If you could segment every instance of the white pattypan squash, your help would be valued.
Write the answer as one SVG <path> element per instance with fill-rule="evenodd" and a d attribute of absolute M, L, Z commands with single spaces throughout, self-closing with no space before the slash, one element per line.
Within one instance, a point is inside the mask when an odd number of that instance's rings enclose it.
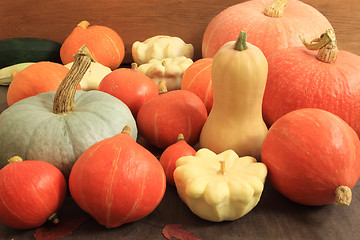
<path fill-rule="evenodd" d="M 151 59 L 148 63 L 140 65 L 141 66 L 136 66 L 136 63 L 133 63 L 133 69 L 138 71 L 149 77 L 158 85 L 160 81 L 165 81 L 166 85 L 168 91 L 181 89 L 181 81 L 184 71 L 193 63 L 192 59 L 182 56 L 181 57 L 171 58 L 166 58 L 161 60 L 155 59 Z"/>
<path fill-rule="evenodd" d="M 194 48 L 192 44 L 186 44 L 181 38 L 161 35 L 158 35 L 145 40 L 144 42 L 137 41 L 133 43 L 132 48 L 132 55 L 134 60 L 138 65 L 143 64 L 148 62 L 152 59 L 156 59 L 160 60 L 166 58 L 173 58 L 177 57 L 184 56 L 188 58 L 193 58 L 194 52 Z"/>
<path fill-rule="evenodd" d="M 187 156 L 179 158 L 176 162 L 176 168 L 174 172 L 174 179 L 177 190 L 180 197 L 195 215 L 207 220 L 216 222 L 236 220 L 251 211 L 258 203 L 262 194 L 267 173 L 267 168 L 263 163 L 257 162 L 255 158 L 248 156 L 240 158 L 233 150 L 227 150 L 218 155 L 206 148 L 199 149 L 195 156 Z"/>
<path fill-rule="evenodd" d="M 80 83 L 81 89 L 85 91 L 92 90 L 97 90 L 100 83 L 104 77 L 112 71 L 109 67 L 103 65 L 97 62 L 92 62 L 90 66 L 83 77 Z M 69 70 L 73 64 L 73 62 L 72 62 L 65 65 Z"/>

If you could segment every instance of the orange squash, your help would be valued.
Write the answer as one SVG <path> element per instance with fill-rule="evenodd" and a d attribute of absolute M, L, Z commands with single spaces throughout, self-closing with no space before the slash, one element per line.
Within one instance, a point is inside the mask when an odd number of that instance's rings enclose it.
<path fill-rule="evenodd" d="M 119 67 L 123 60 L 125 53 L 125 47 L 122 39 L 115 31 L 110 28 L 103 26 L 95 25 L 89 27 L 89 21 L 82 21 L 76 26 L 70 34 L 65 40 L 60 50 L 60 56 L 63 64 L 67 64 L 73 61 L 73 55 L 78 52 L 81 46 L 85 44 L 90 51 L 92 55 L 95 60 L 103 65 L 108 67 L 113 70 Z"/>

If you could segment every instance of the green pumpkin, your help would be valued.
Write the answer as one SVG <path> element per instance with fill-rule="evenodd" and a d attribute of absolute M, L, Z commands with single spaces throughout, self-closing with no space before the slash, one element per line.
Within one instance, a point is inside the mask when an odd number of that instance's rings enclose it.
<path fill-rule="evenodd" d="M 130 134 L 136 141 L 137 135 L 137 129 L 135 120 L 129 108 L 120 100 L 106 93 L 94 90 L 86 92 L 81 90 L 73 91 L 73 105 L 72 109 L 66 111 L 54 113 L 56 95 L 59 91 L 59 88 L 57 92 L 48 92 L 24 99 L 14 104 L 3 112 L 0 116 L 0 166 L 1 168 L 7 164 L 7 160 L 16 155 L 28 160 L 33 159 L 49 162 L 59 168 L 65 176 L 68 176 L 74 163 L 82 153 L 95 143 L 106 138 L 111 137 L 121 132 L 125 125 L 129 125 L 132 130 Z M 72 84 L 76 87 L 79 81 Z M 64 100 L 57 100 L 61 102 Z"/>

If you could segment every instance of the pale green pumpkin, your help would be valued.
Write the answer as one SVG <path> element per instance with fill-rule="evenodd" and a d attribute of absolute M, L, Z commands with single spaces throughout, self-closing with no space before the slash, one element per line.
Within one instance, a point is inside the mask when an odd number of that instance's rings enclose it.
<path fill-rule="evenodd" d="M 132 130 L 130 134 L 136 141 L 137 135 L 137 130 L 136 123 L 129 108 L 120 100 L 106 93 L 94 90 L 86 92 L 80 90 L 72 92 L 73 96 L 72 109 L 64 110 L 67 106 L 66 100 L 59 98 L 57 101 L 55 95 L 59 92 L 59 88 L 57 92 L 52 92 L 42 93 L 35 96 L 24 99 L 14 104 L 3 112 L 0 116 L 0 163 L 1 168 L 6 165 L 9 158 L 16 155 L 28 160 L 33 159 L 49 162 L 57 167 L 63 172 L 65 176 L 68 176 L 74 163 L 81 154 L 92 145 L 101 140 L 115 135 L 121 132 L 125 125 L 129 125 Z M 75 89 L 82 76 L 77 75 L 74 83 Z M 63 110 L 56 110 L 55 104 L 57 102 Z M 83 67 L 81 72 L 85 72 Z"/>

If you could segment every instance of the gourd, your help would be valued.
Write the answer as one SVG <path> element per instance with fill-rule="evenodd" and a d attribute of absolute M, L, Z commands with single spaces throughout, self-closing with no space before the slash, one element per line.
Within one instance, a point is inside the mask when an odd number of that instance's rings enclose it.
<path fill-rule="evenodd" d="M 45 92 L 54 91 L 57 89 L 69 70 L 61 64 L 57 63 L 49 62 L 39 62 L 29 66 L 23 70 L 18 72 L 14 71 L 12 74 L 12 81 L 8 89 L 7 96 L 7 100 L 8 106 L 12 105 L 16 102 L 28 97 L 36 95 Z M 80 86 L 77 87 L 80 89 Z"/>
<path fill-rule="evenodd" d="M 155 209 L 162 199 L 165 193 L 166 183 L 165 174 L 157 158 L 150 152 L 135 141 L 129 134 L 130 128 L 126 125 L 122 132 L 112 137 L 103 140 L 93 145 L 83 153 L 74 165 L 69 178 L 69 187 L 71 195 L 75 201 L 82 209 L 88 213 L 100 224 L 110 228 L 117 227 L 130 222 L 136 221 L 148 215 Z"/>
<path fill-rule="evenodd" d="M 207 118 L 207 113 L 205 105 L 197 95 L 189 91 L 181 90 L 167 91 L 165 83 L 163 81 L 159 83 L 159 96 L 145 103 L 140 109 L 137 116 L 137 125 L 143 137 L 152 145 L 158 147 L 156 148 L 164 149 L 177 142 L 178 135 L 182 133 L 186 141 L 191 145 L 195 144 L 199 138 L 200 132 Z"/>
<path fill-rule="evenodd" d="M 124 102 L 128 106 L 132 113 L 135 119 L 139 110 L 143 104 L 159 95 L 158 87 L 150 78 L 134 69 L 120 68 L 115 70 L 111 73 L 104 77 L 102 81 L 100 82 L 98 90 L 108 93 Z"/>
<path fill-rule="evenodd" d="M 213 58 L 212 71 L 213 97 L 213 106 L 201 132 L 200 139 L 200 146 L 204 148 L 208 148 L 216 153 L 220 153 L 228 149 L 232 149 L 240 156 L 244 156 L 248 155 L 260 159 L 261 149 L 262 143 L 267 133 L 268 129 L 262 118 L 262 99 L 266 83 L 268 67 L 266 58 L 260 49 L 253 45 L 246 42 L 246 33 L 241 31 L 237 41 L 231 41 L 225 44 Z"/>
<path fill-rule="evenodd" d="M 185 141 L 183 134 L 179 134 L 177 142 L 171 145 L 164 150 L 161 155 L 159 161 L 165 171 L 167 183 L 174 186 L 175 184 L 174 182 L 173 173 L 176 167 L 176 162 L 180 157 L 187 156 L 193 156 L 196 154 L 196 150 Z"/>
<path fill-rule="evenodd" d="M 80 22 L 66 38 L 61 47 L 60 52 L 61 61 L 65 65 L 73 61 L 73 55 L 77 53 L 80 47 L 85 44 L 90 51 L 95 61 L 103 65 L 108 67 L 113 70 L 119 67 L 122 62 L 124 58 L 125 52 L 125 47 L 122 38 L 112 29 L 108 27 L 99 25 L 89 26 L 91 24 L 87 21 Z"/>
<path fill-rule="evenodd" d="M 240 157 L 232 150 L 226 150 L 218 155 L 206 148 L 202 148 L 196 152 L 196 156 L 187 156 L 179 158 L 176 162 L 176 168 L 174 172 L 174 179 L 177 191 L 180 197 L 193 213 L 203 219 L 216 222 L 236 220 L 249 212 L 256 206 L 259 201 L 264 188 L 264 184 L 267 173 L 267 168 L 264 163 L 257 162 L 255 158 L 248 156 Z"/>
<path fill-rule="evenodd" d="M 23 70 L 27 67 L 35 63 L 33 62 L 25 62 L 23 63 L 19 63 L 6 67 L 0 69 L 0 85 L 5 85 L 3 86 L 11 85 L 9 84 L 13 81 L 12 76 L 13 72 L 17 72 Z"/>
<path fill-rule="evenodd" d="M 194 54 L 194 48 L 192 44 L 186 44 L 181 38 L 163 35 L 158 35 L 147 39 L 143 42 L 137 41 L 133 43 L 132 48 L 132 55 L 134 62 L 139 65 L 147 63 L 152 59 L 161 60 L 167 58 L 171 58 L 184 57 L 192 59 Z"/>
<path fill-rule="evenodd" d="M 332 27 L 328 19 L 316 9 L 309 5 L 297 0 L 250 0 L 229 7 L 221 12 L 212 19 L 206 28 L 203 36 L 202 45 L 202 57 L 213 57 L 223 44 L 229 41 L 234 41 L 241 30 L 247 32 L 248 36 L 248 41 L 261 49 L 266 57 L 277 50 L 295 46 L 301 46 L 302 43 L 298 36 L 303 34 L 306 39 L 313 39 Z"/>
<path fill-rule="evenodd" d="M 81 89 L 85 91 L 94 90 L 98 90 L 99 85 L 105 76 L 112 72 L 110 68 L 103 65 L 97 62 L 92 62 L 89 68 L 88 69 L 80 82 Z M 73 62 L 72 62 L 65 65 L 69 70 L 73 64 Z"/>
<path fill-rule="evenodd" d="M 181 82 L 181 90 L 188 90 L 193 92 L 201 98 L 205 105 L 208 112 L 209 113 L 212 107 L 213 101 L 213 94 L 211 76 L 212 64 L 213 58 L 203 58 L 196 61 L 192 64 L 184 71 Z"/>
<path fill-rule="evenodd" d="M 278 119 L 285 114 L 294 110 L 307 107 L 318 108 L 331 112 L 339 116 L 349 124 L 357 133 L 360 137 L 360 113 L 358 110 L 360 107 L 360 56 L 347 51 L 338 50 L 336 43 L 336 37 L 333 29 L 329 29 L 318 38 L 309 43 L 304 40 L 304 46 L 279 51 L 268 57 L 269 67 L 269 73 L 263 101 L 263 114 L 265 122 L 270 126 Z"/>
<path fill-rule="evenodd" d="M 24 99 L 11 106 L 1 113 L 0 118 L 0 166 L 2 167 L 7 164 L 7 159 L 15 155 L 22 157 L 24 159 L 35 159 L 48 162 L 59 168 L 67 178 L 71 168 L 78 157 L 88 148 L 96 142 L 120 133 L 125 125 L 130 125 L 132 128 L 131 135 L 135 140 L 137 137 L 137 130 L 135 121 L 128 107 L 118 99 L 106 93 L 98 91 L 76 91 L 76 87 L 92 61 L 91 55 L 85 46 L 79 50 L 79 54 L 76 54 L 75 62 L 69 73 L 62 82 L 56 92 L 41 93 L 35 96 Z"/>
<path fill-rule="evenodd" d="M 171 58 L 167 58 L 160 60 L 156 59 L 152 59 L 147 63 L 138 66 L 136 63 L 133 63 L 133 69 L 138 71 L 149 77 L 154 81 L 157 86 L 160 81 L 165 81 L 168 91 L 177 90 L 181 89 L 181 81 L 184 71 L 193 63 L 192 59 L 188 58 L 184 56 L 179 57 Z"/>
<path fill-rule="evenodd" d="M 10 227 L 17 229 L 29 229 L 37 227 L 43 224 L 49 219 L 55 223 L 59 221 L 56 217 L 56 212 L 62 205 L 66 196 L 67 191 L 67 187 L 65 179 L 61 172 L 57 168 L 50 164 L 42 161 L 34 160 L 23 161 L 20 157 L 15 156 L 8 160 L 11 163 L 0 170 L 0 222 Z"/>
<path fill-rule="evenodd" d="M 341 205 L 349 205 L 351 200 L 351 190 L 359 179 L 360 175 L 360 143 L 357 134 L 347 123 L 337 116 L 324 110 L 313 108 L 302 108 L 286 114 L 280 118 L 271 126 L 263 144 L 261 160 L 268 168 L 268 179 L 275 189 L 291 200 L 300 204 L 317 206 L 335 202 Z"/>

